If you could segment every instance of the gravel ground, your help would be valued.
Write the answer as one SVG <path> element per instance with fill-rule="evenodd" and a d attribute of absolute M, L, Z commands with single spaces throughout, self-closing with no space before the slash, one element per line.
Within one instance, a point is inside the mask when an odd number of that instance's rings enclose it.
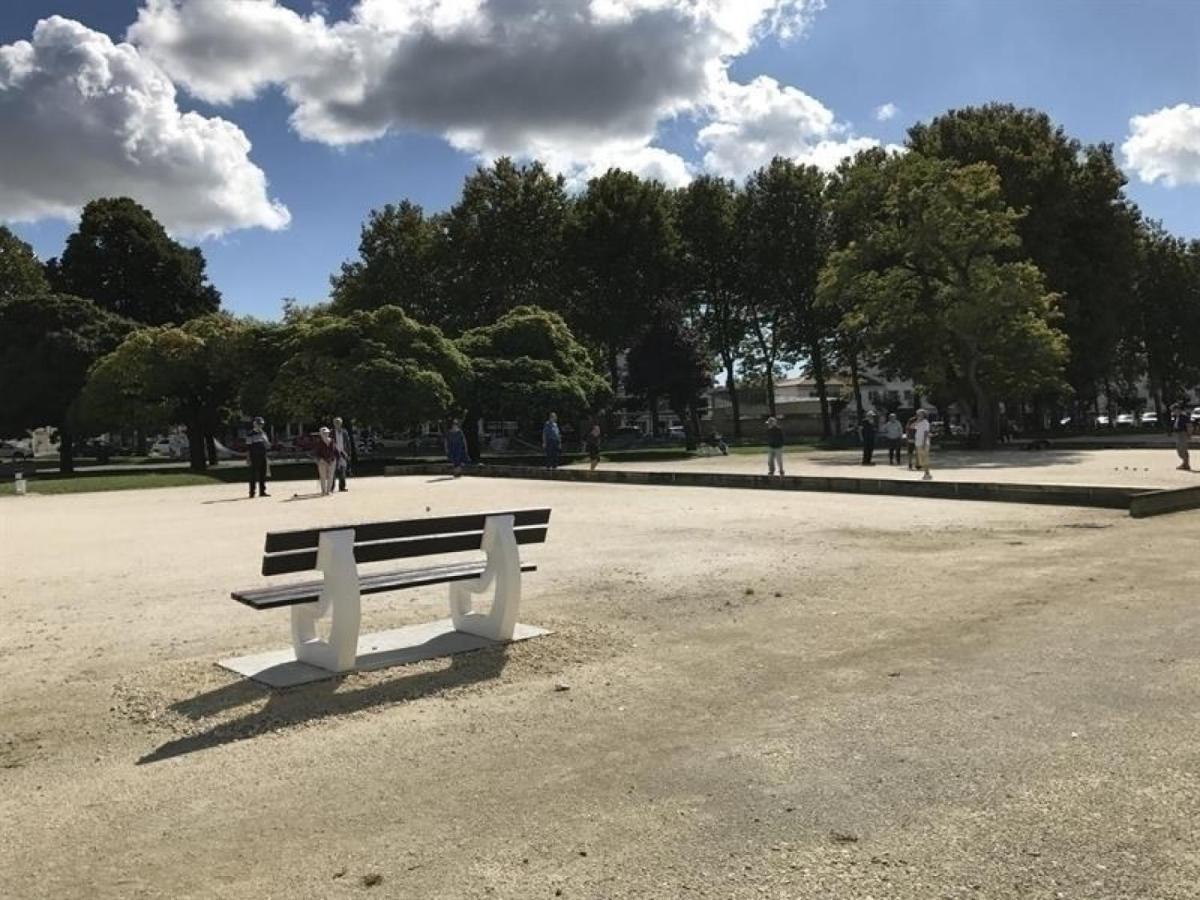
<path fill-rule="evenodd" d="M 1042 898 L 1196 900 L 1200 881 L 1200 640 L 1197 546 L 1200 512 L 1136 521 L 1121 512 L 880 497 L 507 481 L 398 478 L 357 481 L 348 494 L 317 500 L 243 499 L 237 485 L 0 499 L 0 896 L 18 898 L 762 898 Z M 549 544 L 526 549 L 542 569 L 528 579 L 522 619 L 556 632 L 519 645 L 273 693 L 236 679 L 213 665 L 217 658 L 287 645 L 286 612 L 254 612 L 228 600 L 229 589 L 254 586 L 264 531 L 339 522 L 547 504 L 554 508 Z M 364 627 L 370 631 L 444 616 L 444 587 L 365 598 Z"/>

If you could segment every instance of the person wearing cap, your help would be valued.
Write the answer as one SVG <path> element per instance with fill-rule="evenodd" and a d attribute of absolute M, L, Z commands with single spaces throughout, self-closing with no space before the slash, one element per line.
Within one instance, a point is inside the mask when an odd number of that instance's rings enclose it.
<path fill-rule="evenodd" d="M 343 426 L 343 421 L 341 417 L 334 417 L 333 422 L 333 428 L 331 432 L 331 438 L 338 452 L 338 456 L 335 471 L 339 492 L 347 491 L 346 478 L 349 473 L 354 452 L 353 439 L 352 433 Z"/>
<path fill-rule="evenodd" d="M 783 452 L 784 442 L 784 435 L 782 430 L 779 426 L 776 419 L 773 415 L 766 420 L 766 433 L 768 449 L 768 476 L 774 476 L 777 464 L 780 477 L 784 476 Z"/>
<path fill-rule="evenodd" d="M 1189 416 L 1180 403 L 1174 403 L 1171 408 L 1171 429 L 1175 442 L 1177 453 L 1181 461 L 1177 469 L 1184 471 L 1191 471 L 1190 460 L 1189 441 L 1192 430 L 1192 426 Z"/>
<path fill-rule="evenodd" d="M 268 472 L 268 438 L 264 431 L 264 421 L 262 417 L 255 417 L 252 422 L 252 429 L 246 440 L 249 466 L 249 498 L 255 498 L 257 489 L 259 497 L 269 497 L 266 488 L 266 480 Z"/>
<path fill-rule="evenodd" d="M 315 445 L 314 454 L 317 463 L 320 488 L 321 496 L 331 495 L 333 491 L 334 479 L 338 458 L 338 452 L 329 428 L 323 425 L 319 431 L 319 438 Z"/>
<path fill-rule="evenodd" d="M 916 468 L 924 471 L 923 480 L 931 480 L 932 476 L 929 467 L 929 462 L 931 442 L 931 427 L 926 410 L 917 409 L 913 429 L 913 439 L 916 457 Z"/>
<path fill-rule="evenodd" d="M 874 466 L 872 459 L 875 445 L 876 431 L 876 414 L 873 410 L 869 410 L 865 414 L 860 426 L 860 432 L 862 443 L 862 466 Z"/>

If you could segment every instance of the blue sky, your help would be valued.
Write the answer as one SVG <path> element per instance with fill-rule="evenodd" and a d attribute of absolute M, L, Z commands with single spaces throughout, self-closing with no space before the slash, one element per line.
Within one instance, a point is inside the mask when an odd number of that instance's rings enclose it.
<path fill-rule="evenodd" d="M 133 173 L 120 171 L 120 154 L 63 188 L 62 172 L 75 164 L 46 151 L 45 168 L 22 167 L 20 185 L 0 183 L 0 215 L 44 257 L 56 255 L 74 223 L 61 218 L 83 190 L 101 194 L 114 182 L 135 193 L 156 164 L 162 168 L 144 188 L 154 212 L 180 232 L 222 232 L 199 241 L 228 309 L 270 318 L 278 316 L 282 297 L 319 300 L 341 262 L 354 256 L 362 221 L 371 208 L 407 197 L 434 211 L 454 202 L 464 176 L 492 153 L 546 151 L 576 182 L 613 161 L 671 180 L 702 169 L 736 175 L 753 167 L 761 154 L 782 151 L 816 160 L 869 140 L 901 144 L 907 126 L 954 107 L 1000 100 L 1042 109 L 1080 140 L 1125 144 L 1133 116 L 1149 116 L 1130 166 L 1128 193 L 1146 213 L 1184 236 L 1200 238 L 1200 2 L 1175 0 L 831 0 L 820 10 L 789 0 L 779 4 L 806 24 L 800 37 L 752 23 L 681 34 L 679 48 L 689 48 L 717 33 L 724 42 L 722 88 L 700 87 L 697 72 L 664 62 L 658 73 L 653 41 L 672 40 L 671 23 L 634 15 L 627 24 L 629 47 L 647 40 L 650 85 L 615 81 L 598 92 L 568 69 L 549 79 L 562 85 L 561 98 L 536 87 L 544 114 L 495 115 L 439 80 L 427 93 L 437 101 L 422 105 L 421 67 L 406 69 L 352 110 L 327 93 L 328 74 L 313 62 L 327 43 L 374 40 L 328 28 L 349 13 L 351 2 L 321 4 L 327 20 L 317 25 L 286 14 L 264 32 L 263 47 L 225 46 L 219 20 L 209 48 L 202 20 L 171 24 L 191 0 L 157 0 L 156 18 L 134 40 L 146 68 L 129 75 L 137 86 L 166 77 L 178 89 L 178 110 L 230 121 L 251 141 L 249 155 L 229 143 L 229 135 L 206 136 L 230 163 L 195 163 L 169 128 L 165 135 L 185 163 L 140 162 Z M 132 0 L 7 0 L 0 8 L 0 46 L 32 39 L 35 22 L 55 13 L 86 27 L 37 40 L 38 60 L 55 79 L 73 74 L 48 48 L 96 40 L 91 31 L 122 41 L 145 3 Z M 0 139 L 31 133 L 25 155 L 37 157 L 39 135 L 75 135 L 80 118 L 127 128 L 129 111 L 72 117 L 71 124 L 51 127 L 52 107 L 30 78 L 17 87 L 31 94 L 26 103 L 0 107 Z M 106 157 L 108 136 L 89 132 L 73 137 L 89 160 Z M 421 23 L 450 50 L 462 37 L 459 24 Z M 595 103 L 595 126 L 621 140 L 598 153 L 588 105 Z M 587 46 L 587 33 L 553 37 L 567 47 Z M 297 105 L 315 113 L 301 126 L 288 124 Z M 411 0 L 367 0 L 386 11 L 411 5 Z M 496 68 L 488 77 L 522 80 L 523 73 Z M 297 0 L 285 5 L 307 16 L 314 4 Z M 310 41 L 312 49 L 291 53 L 289 41 Z M 881 121 L 875 111 L 890 102 L 895 116 Z M 700 105 L 673 118 L 682 98 Z M 1158 180 L 1143 184 L 1134 167 Z M 668 43 L 661 56 L 683 56 Z M 461 89 L 478 98 L 480 85 Z"/>

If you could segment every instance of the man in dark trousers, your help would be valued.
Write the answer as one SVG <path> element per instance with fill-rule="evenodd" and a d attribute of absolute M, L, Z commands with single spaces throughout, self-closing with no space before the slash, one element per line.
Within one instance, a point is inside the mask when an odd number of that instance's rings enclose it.
<path fill-rule="evenodd" d="M 338 456 L 336 468 L 336 474 L 339 492 L 346 492 L 346 479 L 349 472 L 354 452 L 352 432 L 343 427 L 343 420 L 339 417 L 333 418 L 332 441 L 337 450 Z"/>
<path fill-rule="evenodd" d="M 252 429 L 247 439 L 247 447 L 249 467 L 249 498 L 255 498 L 257 486 L 259 497 L 268 497 L 266 486 L 267 471 L 268 467 L 267 456 L 269 441 L 263 429 L 264 421 L 261 417 L 254 417 L 252 424 Z"/>
<path fill-rule="evenodd" d="M 875 412 L 871 410 L 866 413 L 860 427 L 860 431 L 862 442 L 862 465 L 867 466 L 875 465 L 872 460 L 875 443 L 876 429 Z"/>
<path fill-rule="evenodd" d="M 561 432 L 557 420 L 557 414 L 551 411 L 543 427 L 542 442 L 547 469 L 556 469 L 559 465 L 561 450 Z"/>

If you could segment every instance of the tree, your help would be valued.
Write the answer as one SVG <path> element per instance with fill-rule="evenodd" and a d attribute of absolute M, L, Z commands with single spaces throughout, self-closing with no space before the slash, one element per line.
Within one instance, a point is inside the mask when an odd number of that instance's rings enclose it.
<path fill-rule="evenodd" d="M 385 306 L 371 312 L 357 311 L 344 318 L 322 312 L 297 318 L 289 327 L 284 343 L 286 359 L 272 383 L 270 406 L 277 415 L 303 421 L 322 421 L 338 415 L 352 421 L 391 428 L 409 427 L 442 416 L 453 404 L 456 393 L 462 390 L 470 371 L 466 359 L 438 328 L 416 322 L 397 306 Z"/>
<path fill-rule="evenodd" d="M 602 375 L 597 372 L 588 351 L 577 341 L 560 314 L 529 306 L 511 310 L 493 324 L 466 331 L 455 343 L 470 361 L 472 375 L 464 397 L 467 409 L 465 420 L 472 424 L 482 417 L 517 421 L 521 426 L 534 427 L 551 411 L 557 412 L 564 422 L 578 421 L 611 401 L 612 392 Z M 467 428 L 468 440 L 477 441 L 477 429 Z M 471 451 L 477 458 L 478 448 L 472 446 Z"/>
<path fill-rule="evenodd" d="M 444 217 L 426 217 L 421 207 L 406 200 L 397 205 L 386 205 L 380 210 L 372 210 L 361 232 L 358 260 L 342 264 L 340 273 L 331 278 L 331 310 L 340 315 L 347 315 L 355 311 L 371 311 L 387 305 L 398 306 L 420 321 L 441 325 L 446 321 L 446 312 L 440 293 L 437 265 Z"/>
<path fill-rule="evenodd" d="M 59 433 L 60 470 L 65 473 L 73 472 L 76 403 L 92 364 L 118 344 L 131 325 L 85 299 L 43 292 L 0 298 L 0 428 L 0 433 L 12 434 L 43 426 L 55 427 Z"/>
<path fill-rule="evenodd" d="M 444 291 L 444 320 L 453 332 L 490 324 L 514 308 L 531 305 L 549 309 L 562 308 L 562 272 L 564 235 L 568 206 L 563 177 L 550 174 L 540 162 L 519 166 L 508 158 L 500 158 L 490 167 L 481 167 L 464 182 L 461 198 L 445 217 L 441 275 Z"/>
<path fill-rule="evenodd" d="M 21 240 L 6 227 L 0 225 L 0 300 L 21 296 L 48 293 L 49 287 L 45 277 L 42 265 L 34 253 L 31 246 Z"/>
<path fill-rule="evenodd" d="M 100 360 L 91 371 L 80 400 L 83 420 L 98 426 L 134 425 L 145 428 L 184 424 L 189 442 L 190 469 L 201 472 L 208 466 L 206 447 L 212 435 L 235 415 L 242 374 L 237 364 L 244 324 L 229 315 L 216 313 L 191 320 L 181 326 L 150 326 L 131 332 L 115 350 Z"/>
<path fill-rule="evenodd" d="M 711 356 L 699 333 L 685 323 L 680 311 L 662 307 L 651 326 L 628 354 L 628 386 L 631 391 L 647 398 L 655 433 L 658 433 L 658 398 L 665 396 L 674 412 L 684 422 L 689 450 L 697 446 L 698 410 L 701 393 L 712 385 Z"/>
<path fill-rule="evenodd" d="M 150 212 L 129 198 L 95 200 L 85 205 L 78 230 L 69 236 L 61 259 L 51 261 L 48 268 L 51 285 L 58 291 L 89 298 L 102 308 L 129 319 L 149 325 L 181 324 L 193 318 L 218 311 L 221 298 L 219 292 L 206 280 L 204 256 L 198 248 L 187 248 L 172 240 Z"/>
<path fill-rule="evenodd" d="M 1113 374 L 1120 337 L 1135 324 L 1128 300 L 1133 288 L 1137 212 L 1121 194 L 1126 179 L 1115 162 L 1110 145 L 1081 146 L 1043 113 L 1006 104 L 991 104 L 952 111 L 910 129 L 908 146 L 922 154 L 964 165 L 986 161 L 997 171 L 1005 204 L 1023 214 L 1015 227 L 1021 241 L 1002 252 L 1005 261 L 1029 258 L 1044 275 L 1048 289 L 1061 295 L 1062 325 L 1071 345 L 1065 376 L 1080 400 L 1094 399 L 1098 390 Z"/>
<path fill-rule="evenodd" d="M 567 229 L 567 245 L 575 276 L 575 295 L 567 317 L 576 331 L 602 347 L 614 395 L 620 390 L 619 354 L 634 344 L 653 318 L 654 309 L 668 297 L 675 286 L 675 256 L 677 239 L 668 196 L 661 184 L 618 169 L 613 169 L 589 182 L 585 193 L 577 202 Z"/>
<path fill-rule="evenodd" d="M 707 175 L 697 178 L 679 192 L 676 201 L 676 217 L 680 240 L 681 280 L 689 302 L 698 312 L 699 326 L 708 344 L 721 361 L 732 408 L 734 437 L 741 437 L 740 405 L 736 367 L 745 354 L 744 346 L 748 332 L 742 288 L 741 265 L 742 241 L 738 226 L 738 190 L 733 182 Z"/>
<path fill-rule="evenodd" d="M 823 197 L 825 177 L 819 169 L 776 156 L 769 165 L 751 174 L 746 186 L 742 223 L 745 245 L 745 293 L 752 311 L 751 326 L 766 373 L 769 411 L 774 414 L 774 366 L 783 342 L 808 356 L 820 400 L 824 436 L 831 435 L 830 409 L 825 384 L 825 356 L 833 325 L 825 310 L 816 304 L 817 277 L 825 260 L 826 244 Z"/>
<path fill-rule="evenodd" d="M 937 396 L 961 398 L 962 405 L 974 408 L 985 448 L 994 444 L 997 399 L 1060 387 L 1067 339 L 1057 328 L 1057 296 L 1046 290 L 1040 273 L 1032 263 L 1000 261 L 1019 241 L 1015 228 L 1021 215 L 1005 205 L 996 173 L 987 163 L 960 167 L 912 153 L 888 162 L 889 187 L 877 221 L 866 239 L 835 253 L 822 277 L 821 291 L 857 297 L 848 328 L 862 329 L 888 369 L 906 373 Z"/>
<path fill-rule="evenodd" d="M 1157 409 L 1182 397 L 1188 389 L 1200 382 L 1200 344 L 1196 338 L 1200 333 L 1200 242 L 1188 243 L 1167 233 L 1159 223 L 1151 222 L 1143 229 L 1138 242 L 1136 287 L 1133 296 L 1137 317 L 1137 326 L 1131 342 L 1138 352 L 1138 370 L 1148 376 Z"/>

